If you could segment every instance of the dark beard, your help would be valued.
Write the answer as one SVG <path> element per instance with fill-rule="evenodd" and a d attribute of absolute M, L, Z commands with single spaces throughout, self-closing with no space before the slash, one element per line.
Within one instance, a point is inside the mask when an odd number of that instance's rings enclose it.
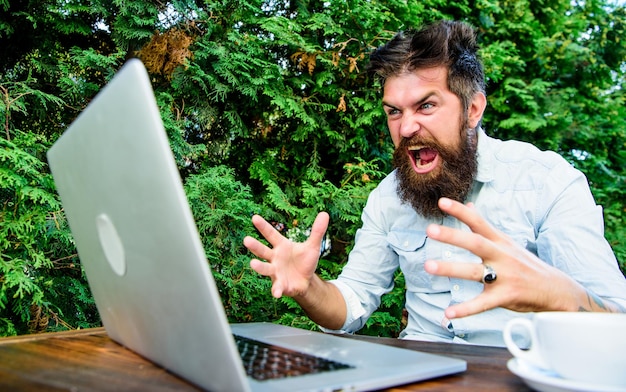
<path fill-rule="evenodd" d="M 438 208 L 438 200 L 443 196 L 460 202 L 464 202 L 472 187 L 477 170 L 477 137 L 475 129 L 464 128 L 468 131 L 462 133 L 462 138 L 459 150 L 444 147 L 435 141 L 420 140 L 420 138 L 402 139 L 393 156 L 393 163 L 397 171 L 398 185 L 397 190 L 401 201 L 409 204 L 421 215 L 429 219 L 440 219 L 446 215 Z M 407 151 L 408 146 L 418 144 L 437 150 L 443 165 L 427 174 L 419 174 L 414 171 Z"/>

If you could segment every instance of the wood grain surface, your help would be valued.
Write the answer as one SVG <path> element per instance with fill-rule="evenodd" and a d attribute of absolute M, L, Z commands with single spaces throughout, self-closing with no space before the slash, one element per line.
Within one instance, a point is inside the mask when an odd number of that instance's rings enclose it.
<path fill-rule="evenodd" d="M 0 391 L 69 391 L 73 392 L 94 391 L 198 391 L 199 389 L 111 340 L 102 328 L 84 330 L 13 337 L 0 339 Z M 524 382 L 507 369 L 506 363 L 511 356 L 506 349 L 500 348 L 441 343 L 434 343 L 359 336 L 345 338 L 367 340 L 379 343 L 464 359 L 468 362 L 468 371 L 458 374 L 393 388 L 389 391 L 529 391 Z"/>

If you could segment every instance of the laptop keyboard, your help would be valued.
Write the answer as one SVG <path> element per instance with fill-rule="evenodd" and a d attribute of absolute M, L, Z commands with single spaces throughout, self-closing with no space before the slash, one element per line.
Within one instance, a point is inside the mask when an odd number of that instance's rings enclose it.
<path fill-rule="evenodd" d="M 335 370 L 351 368 L 352 366 L 326 359 L 268 344 L 236 335 L 234 335 L 247 375 L 259 381 L 289 377 Z"/>

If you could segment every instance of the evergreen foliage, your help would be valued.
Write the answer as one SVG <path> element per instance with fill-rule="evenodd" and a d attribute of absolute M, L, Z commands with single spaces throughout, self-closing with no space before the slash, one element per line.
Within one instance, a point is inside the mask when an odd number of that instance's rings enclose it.
<path fill-rule="evenodd" d="M 478 27 L 488 82 L 488 105 L 484 122 L 488 133 L 503 139 L 518 138 L 558 152 L 587 175 L 598 203 L 604 206 L 607 236 L 626 272 L 626 108 L 624 97 L 626 10 L 608 0 L 573 1 L 565 0 L 447 1 L 275 0 L 181 0 L 154 2 L 142 0 L 24 0 L 0 3 L 0 118 L 2 122 L 0 163 L 0 335 L 5 335 L 98 325 L 99 321 L 45 159 L 45 152 L 128 57 L 140 57 L 149 71 L 160 110 L 228 317 L 232 321 L 273 321 L 315 329 L 292 299 L 272 299 L 267 279 L 258 277 L 247 265 L 251 256 L 241 244 L 244 234 L 255 234 L 249 216 L 260 213 L 293 239 L 303 238 L 319 210 L 328 211 L 332 219 L 328 234 L 332 247 L 320 262 L 318 273 L 325 278 L 335 278 L 347 258 L 367 195 L 390 170 L 391 146 L 380 104 L 380 89 L 363 73 L 370 52 L 399 31 L 441 18 L 465 20 Z M 403 276 L 398 272 L 395 289 L 384 298 L 380 310 L 369 320 L 363 333 L 394 336 L 402 329 Z"/>

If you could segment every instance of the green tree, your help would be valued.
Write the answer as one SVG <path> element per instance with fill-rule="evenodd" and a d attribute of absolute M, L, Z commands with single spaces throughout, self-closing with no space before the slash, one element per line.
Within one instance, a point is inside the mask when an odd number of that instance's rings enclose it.
<path fill-rule="evenodd" d="M 42 143 L 41 135 L 14 130 L 12 140 L 0 138 L 0 160 L 2 164 L 0 174 L 2 209 L 0 216 L 1 225 L 0 230 L 0 335 L 92 326 L 97 324 L 99 319 L 92 297 L 86 285 L 69 230 L 56 195 L 52 179 L 39 155 L 46 150 L 47 145 Z M 66 319 L 68 314 L 72 316 L 70 325 Z"/>
<path fill-rule="evenodd" d="M 319 210 L 331 213 L 330 252 L 323 257 L 318 272 L 327 279 L 336 276 L 347 258 L 368 192 L 390 171 L 391 146 L 380 104 L 380 89 L 364 72 L 370 52 L 398 31 L 443 18 L 467 20 L 479 29 L 487 77 L 489 102 L 484 123 L 490 135 L 527 140 L 545 148 L 554 149 L 587 174 L 597 201 L 604 206 L 608 238 L 626 271 L 625 195 L 626 141 L 624 90 L 626 47 L 624 36 L 625 9 L 606 0 L 577 2 L 567 0 L 391 1 L 337 0 L 324 1 L 224 0 L 185 0 L 154 2 L 142 0 L 20 0 L 0 3 L 0 117 L 3 121 L 1 168 L 0 334 L 23 333 L 47 329 L 96 325 L 98 320 L 45 160 L 45 152 L 128 57 L 140 57 L 150 72 L 161 113 L 227 313 L 232 321 L 273 320 L 305 327 L 314 327 L 292 300 L 270 298 L 268 281 L 255 275 L 247 265 L 250 256 L 241 245 L 243 235 L 255 232 L 249 222 L 250 213 L 261 213 L 295 239 L 304 234 Z M 394 291 L 388 295 L 363 332 L 393 336 L 400 332 L 403 306 L 403 276 L 398 274 Z"/>
<path fill-rule="evenodd" d="M 559 2 L 507 1 L 493 4 L 488 7 L 477 7 L 473 12 L 481 23 L 484 52 L 489 78 L 489 103 L 485 121 L 491 133 L 504 139 L 514 138 L 531 142 L 542 148 L 557 151 L 586 174 L 598 203 L 604 206 L 607 237 L 612 245 L 623 271 L 626 271 L 626 230 L 623 224 L 626 214 L 626 173 L 623 148 L 626 142 L 626 128 L 624 82 L 626 44 L 622 38 L 625 31 L 626 10 L 623 6 L 613 8 L 606 1 Z"/>

